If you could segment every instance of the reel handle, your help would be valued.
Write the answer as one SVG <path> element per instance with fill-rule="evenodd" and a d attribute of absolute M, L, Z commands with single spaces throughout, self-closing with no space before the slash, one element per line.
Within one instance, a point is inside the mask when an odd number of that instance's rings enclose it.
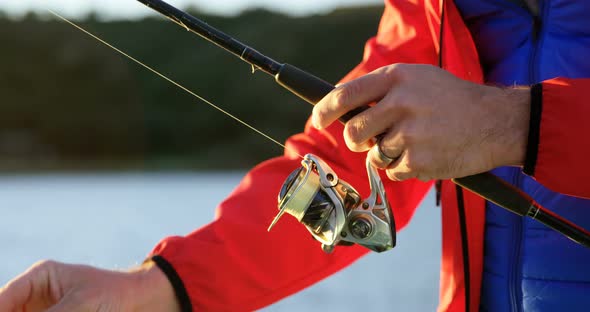
<path fill-rule="evenodd" d="M 275 77 L 276 82 L 294 94 L 313 105 L 317 104 L 317 103 L 335 88 L 333 85 L 307 72 L 289 64 L 283 64 Z M 369 108 L 370 107 L 366 105 L 354 109 L 348 112 L 339 118 L 339 121 L 344 124 L 355 116 Z"/>

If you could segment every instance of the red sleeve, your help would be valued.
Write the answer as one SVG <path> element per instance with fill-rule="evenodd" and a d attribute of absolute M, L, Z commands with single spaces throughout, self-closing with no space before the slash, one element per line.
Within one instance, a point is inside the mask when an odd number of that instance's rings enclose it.
<path fill-rule="evenodd" d="M 250 171 L 229 197 L 218 207 L 216 221 L 184 237 L 169 237 L 160 242 L 152 252 L 152 257 L 169 277 L 185 310 L 226 311 L 241 311 L 258 309 L 300 290 L 343 268 L 366 253 L 367 249 L 358 246 L 337 248 L 330 256 L 323 253 L 318 242 L 314 241 L 304 227 L 289 217 L 282 218 L 270 234 L 266 230 L 277 211 L 277 194 L 288 175 L 301 164 L 297 154 L 313 153 L 325 160 L 343 179 L 351 184 L 364 196 L 369 196 L 368 183 L 364 162 L 366 154 L 354 154 L 346 148 L 342 136 L 342 125 L 336 124 L 325 131 L 316 131 L 308 124 L 304 132 L 288 139 L 285 155 L 265 162 Z M 432 39 L 431 28 L 427 25 L 425 9 L 411 2 L 397 1 L 395 6 L 387 4 L 378 35 L 367 43 L 364 61 L 346 79 L 354 78 L 382 66 L 396 62 L 436 63 L 436 51 Z M 404 227 L 409 221 L 417 205 L 431 185 L 414 180 L 398 183 L 389 182 L 384 179 L 388 196 L 393 209 L 398 228 Z M 399 12 L 404 11 L 403 20 Z"/>
<path fill-rule="evenodd" d="M 529 136 L 529 145 L 524 172 L 534 176 L 540 183 L 557 192 L 580 197 L 590 198 L 590 189 L 587 184 L 590 179 L 590 164 L 588 157 L 590 150 L 588 139 L 590 132 L 590 123 L 587 119 L 590 114 L 590 107 L 587 96 L 590 85 L 590 79 L 577 79 L 557 78 L 546 81 L 539 85 L 533 87 L 531 109 L 531 124 Z"/>

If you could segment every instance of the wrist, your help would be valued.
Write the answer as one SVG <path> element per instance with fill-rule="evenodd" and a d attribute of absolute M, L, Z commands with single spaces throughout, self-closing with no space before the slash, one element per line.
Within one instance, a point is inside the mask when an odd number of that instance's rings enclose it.
<path fill-rule="evenodd" d="M 152 261 L 147 261 L 140 267 L 129 272 L 133 277 L 132 293 L 131 296 L 135 296 L 137 304 L 132 311 L 151 311 L 156 312 L 177 311 L 181 311 L 180 306 L 177 300 L 173 287 L 168 278 L 156 264 Z"/>
<path fill-rule="evenodd" d="M 530 120 L 531 98 L 530 87 L 517 87 L 511 89 L 508 96 L 510 105 L 514 105 L 515 109 L 513 111 L 514 115 L 514 119 L 510 127 L 513 134 L 513 147 L 509 153 L 510 157 L 505 164 L 515 166 L 524 166 L 527 154 L 527 145 L 528 141 Z"/>
<path fill-rule="evenodd" d="M 495 112 L 496 126 L 499 131 L 498 141 L 496 139 L 496 145 L 492 150 L 495 163 L 495 167 L 506 166 L 523 166 L 526 160 L 529 131 L 531 102 L 530 87 L 514 87 L 510 88 L 496 88 L 494 99 L 495 105 L 499 111 Z"/>

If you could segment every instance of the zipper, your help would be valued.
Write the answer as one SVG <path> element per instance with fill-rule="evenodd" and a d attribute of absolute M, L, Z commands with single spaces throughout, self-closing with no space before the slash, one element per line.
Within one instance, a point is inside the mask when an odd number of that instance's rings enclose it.
<path fill-rule="evenodd" d="M 539 49 L 543 39 L 539 36 L 542 30 L 542 26 L 543 17 L 539 15 L 536 15 L 529 11 L 531 15 L 532 19 L 532 35 L 533 43 L 531 57 L 529 63 L 529 83 L 532 84 L 538 82 L 538 72 L 537 68 Z M 541 15 L 545 16 L 545 6 L 543 1 L 539 0 L 539 11 Z"/>
<path fill-rule="evenodd" d="M 533 43 L 535 44 L 535 48 L 536 47 L 539 40 L 539 34 L 541 30 L 542 26 L 542 20 L 540 16 L 538 15 L 532 15 L 533 19 L 533 32 L 532 30 L 533 38 Z"/>
<path fill-rule="evenodd" d="M 513 216 L 513 231 L 514 243 L 512 247 L 512 251 L 510 260 L 509 275 L 508 274 L 509 282 L 508 287 L 511 307 L 511 311 L 518 312 L 522 311 L 522 247 L 525 236 L 525 218 L 517 216 Z M 540 36 L 542 29 L 542 24 L 545 6 L 542 0 L 538 0 L 539 14 L 535 14 L 528 6 L 525 2 L 521 0 L 521 7 L 527 11 L 532 20 L 531 30 L 532 38 L 532 47 L 531 56 L 529 60 L 529 84 L 536 83 L 538 76 L 538 71 L 537 67 L 540 42 L 542 40 Z M 519 171 L 516 171 L 512 179 L 515 186 L 522 189 L 523 180 Z"/>
<path fill-rule="evenodd" d="M 509 291 L 511 303 L 511 311 L 516 312 L 522 311 L 522 301 L 521 278 L 521 252 L 522 242 L 524 238 L 524 230 L 523 232 L 525 218 L 517 215 L 514 215 L 509 218 L 514 218 L 513 235 L 516 238 L 513 245 L 510 264 L 509 279 Z M 522 178 L 519 172 L 515 170 L 515 175 L 513 178 L 514 185 L 520 188 L 522 183 Z"/>
<path fill-rule="evenodd" d="M 514 242 L 513 251 L 511 257 L 511 262 L 509 277 L 509 289 L 512 311 L 522 311 L 522 251 L 522 247 L 525 236 L 525 218 L 514 216 L 516 219 L 514 223 L 513 232 L 515 238 Z M 540 36 L 542 29 L 542 22 L 543 18 L 539 14 L 535 14 L 529 9 L 527 9 L 532 19 L 532 49 L 529 64 L 529 84 L 536 83 L 538 79 L 538 62 L 539 50 L 542 38 Z M 517 170 L 513 179 L 515 185 L 522 190 L 523 182 L 522 175 Z M 539 0 L 538 4 L 540 14 L 545 15 L 545 7 L 543 1 Z"/>
<path fill-rule="evenodd" d="M 532 26 L 532 30 L 533 42 L 536 43 L 539 37 L 539 33 L 542 27 L 542 20 L 539 14 L 543 11 L 542 0 L 538 0 L 537 7 L 537 13 L 527 4 L 525 0 L 506 0 L 506 1 L 519 7 L 527 11 L 532 18 L 533 22 Z"/>
<path fill-rule="evenodd" d="M 514 225 L 512 229 L 514 239 L 514 243 L 512 246 L 512 252 L 510 256 L 509 266 L 510 270 L 508 276 L 508 291 L 510 295 L 510 305 L 513 307 L 509 310 L 516 312 L 521 311 L 522 296 L 521 292 L 521 280 L 520 276 L 521 270 L 520 266 L 522 265 L 521 260 L 521 251 L 523 236 L 524 218 L 516 215 L 512 215 L 508 218 L 512 218 Z M 520 187 L 522 183 L 522 179 L 517 171 L 512 178 L 515 186 Z"/>

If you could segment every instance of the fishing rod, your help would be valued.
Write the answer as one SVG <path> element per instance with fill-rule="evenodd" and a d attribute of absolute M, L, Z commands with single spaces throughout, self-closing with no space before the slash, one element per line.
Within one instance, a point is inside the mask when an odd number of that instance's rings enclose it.
<path fill-rule="evenodd" d="M 315 156 L 306 154 L 303 163 L 303 167 L 293 172 L 287 179 L 279 195 L 280 207 L 281 211 L 273 223 L 285 212 L 294 216 L 307 227 L 315 238 L 322 242 L 325 251 L 330 251 L 339 242 L 357 243 L 379 252 L 392 248 L 395 244 L 395 223 L 388 204 L 380 206 L 386 199 L 379 176 L 372 166 L 367 165 L 372 193 L 368 199 L 362 201 L 359 194 L 347 183 L 338 179 L 336 173 L 326 164 Z M 314 106 L 336 87 L 331 84 L 292 65 L 278 62 L 195 17 L 160 0 L 136 0 L 165 16 L 182 27 L 198 35 L 233 54 L 252 66 L 274 77 L 277 83 Z M 485 199 L 521 216 L 530 217 L 561 233 L 572 240 L 586 247 L 590 247 L 590 232 L 541 206 L 530 196 L 489 172 L 485 172 L 467 177 L 451 179 L 454 183 L 477 194 Z M 364 106 L 350 111 L 339 118 L 340 122 L 345 123 L 370 107 Z M 390 235 L 389 239 L 377 242 L 375 233 Z M 380 220 L 389 223 L 389 229 L 379 228 Z M 349 230 L 352 235 L 346 235 L 345 229 Z M 363 214 L 362 211 L 370 211 L 370 215 Z"/>
<path fill-rule="evenodd" d="M 315 76 L 292 65 L 284 63 L 280 63 L 250 47 L 199 19 L 185 12 L 178 9 L 163 1 L 157 0 L 136 0 L 165 16 L 185 29 L 198 35 L 225 50 L 233 54 L 252 66 L 253 71 L 260 70 L 274 77 L 276 82 L 296 95 L 313 105 L 317 103 L 326 95 L 332 91 L 335 87 L 331 84 Z M 345 123 L 359 113 L 369 108 L 368 106 L 357 108 L 340 117 L 340 121 Z"/>

